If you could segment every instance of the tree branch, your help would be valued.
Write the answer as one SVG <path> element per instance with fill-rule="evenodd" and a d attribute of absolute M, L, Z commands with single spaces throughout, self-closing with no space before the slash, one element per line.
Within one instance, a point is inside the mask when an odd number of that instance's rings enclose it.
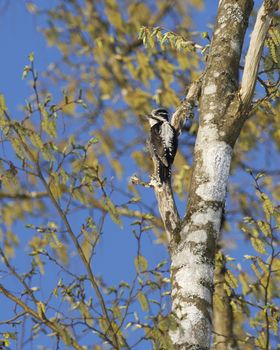
<path fill-rule="evenodd" d="M 130 218 L 143 219 L 149 221 L 161 229 L 163 226 L 161 219 L 157 217 L 154 217 L 149 214 L 144 213 L 139 210 L 131 210 L 125 207 L 116 207 L 117 212 L 121 216 L 125 216 Z M 0 200 L 5 199 L 10 199 L 19 200 L 24 199 L 28 200 L 37 199 L 48 197 L 48 193 L 43 191 L 41 192 L 37 192 L 31 191 L 33 192 L 8 193 L 10 192 L 0 192 Z M 93 207 L 100 210 L 104 212 L 108 212 L 109 210 L 107 206 L 103 203 L 97 199 L 91 196 L 88 196 L 87 200 Z"/>
<path fill-rule="evenodd" d="M 163 221 L 167 238 L 169 245 L 173 241 L 178 241 L 181 224 L 180 218 L 177 209 L 176 204 L 174 200 L 172 188 L 171 183 L 167 182 L 162 184 L 159 187 L 158 185 L 154 187 L 155 194 L 158 202 L 159 211 Z"/>
<path fill-rule="evenodd" d="M 166 183 L 160 184 L 152 175 L 151 180 L 148 184 L 141 181 L 138 177 L 134 176 L 131 183 L 141 185 L 147 187 L 153 187 L 158 202 L 158 206 L 165 230 L 168 244 L 170 243 L 172 239 L 176 239 L 179 233 L 180 227 L 180 219 L 174 199 L 173 194 L 171 183 Z M 150 152 L 155 167 L 156 169 L 156 160 L 153 156 L 153 152 Z M 150 145 L 148 142 L 148 146 L 150 149 Z"/>
<path fill-rule="evenodd" d="M 27 314 L 27 313 L 28 312 L 25 311 L 21 312 L 17 314 L 13 317 L 9 319 L 2 321 L 0 321 L 0 325 L 5 325 L 10 324 L 14 325 L 20 322 L 21 321 L 15 321 L 19 318 Z"/>
<path fill-rule="evenodd" d="M 90 263 L 86 257 L 78 240 L 69 222 L 67 217 L 58 203 L 48 184 L 43 175 L 38 162 L 36 162 L 37 167 L 38 175 L 54 206 L 57 212 L 64 224 L 66 228 L 68 233 L 72 240 L 82 261 L 97 297 L 101 307 L 103 315 L 106 321 L 108 328 L 112 334 L 112 338 L 113 345 L 115 349 L 119 349 L 119 344 L 117 335 L 114 330 L 110 319 L 106 305 L 98 284 L 92 270 Z"/>
<path fill-rule="evenodd" d="M 202 76 L 204 75 L 201 75 L 198 79 L 191 84 L 187 94 L 185 98 L 182 102 L 181 104 L 176 110 L 172 116 L 171 123 L 173 127 L 174 127 L 178 135 L 180 134 L 186 119 L 192 119 L 193 117 L 193 109 L 195 105 L 199 98 L 201 90 Z"/>
<path fill-rule="evenodd" d="M 269 28 L 271 23 L 273 14 L 275 9 L 278 2 L 277 0 L 265 0 L 262 5 L 258 12 L 258 13 L 254 28 L 252 33 L 248 51 L 245 59 L 245 63 L 241 85 L 240 95 L 245 109 L 248 107 L 251 102 L 252 96 L 253 95 L 257 77 L 259 65 L 263 49 L 264 42 Z"/>
<path fill-rule="evenodd" d="M 83 350 L 83 347 L 78 344 L 77 342 L 70 333 L 65 327 L 59 324 L 52 321 L 48 320 L 43 312 L 40 313 L 35 311 L 9 291 L 1 284 L 0 285 L 0 292 L 6 296 L 8 298 L 13 301 L 22 308 L 25 312 L 29 314 L 33 317 L 40 322 L 44 324 L 57 334 L 63 339 L 65 343 L 71 345 L 74 349 L 79 350 Z"/>
<path fill-rule="evenodd" d="M 25 292 L 31 297 L 32 301 L 36 304 L 38 303 L 38 301 L 35 297 L 33 292 L 27 284 L 22 276 L 19 275 L 15 269 L 10 263 L 1 247 L 0 250 L 0 255 L 2 258 L 4 262 L 4 263 L 13 276 L 22 284 L 25 289 Z"/>
<path fill-rule="evenodd" d="M 36 192 L 32 191 L 30 192 L 13 193 L 5 192 L 0 192 L 0 200 L 3 199 L 16 199 L 14 200 L 21 199 L 35 199 L 42 198 L 47 196 L 47 193 L 45 192 Z"/>
<path fill-rule="evenodd" d="M 169 0 L 171 1 L 166 1 L 165 4 L 156 15 L 152 17 L 150 22 L 148 25 L 152 27 L 153 26 L 157 24 L 168 12 L 175 4 L 175 1 L 173 0 Z M 143 40 L 141 39 L 136 39 L 128 45 L 123 49 L 122 56 L 127 55 L 134 51 L 143 44 Z"/>
<path fill-rule="evenodd" d="M 149 186 L 154 188 L 154 191 L 158 202 L 158 206 L 159 210 L 164 226 L 167 238 L 168 243 L 176 242 L 180 239 L 179 234 L 181 226 L 181 222 L 173 195 L 173 191 L 172 189 L 171 182 L 159 184 L 156 180 L 152 179 Z M 171 119 L 171 124 L 175 129 L 178 135 L 180 134 L 186 119 L 193 119 L 193 109 L 195 104 L 199 97 L 201 89 L 202 78 L 202 74 L 197 80 L 192 83 L 184 100 L 180 106 L 176 110 Z M 148 141 L 148 145 L 155 169 L 156 169 L 157 163 L 151 150 L 151 146 Z"/>

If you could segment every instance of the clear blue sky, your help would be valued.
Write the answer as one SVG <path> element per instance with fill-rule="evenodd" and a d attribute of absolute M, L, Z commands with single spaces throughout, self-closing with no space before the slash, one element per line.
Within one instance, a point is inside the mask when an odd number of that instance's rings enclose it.
<path fill-rule="evenodd" d="M 37 30 L 40 26 L 39 18 L 32 16 L 27 10 L 25 6 L 25 1 L 17 0 L 1 1 L 0 14 L 0 26 L 1 58 L 0 73 L 0 91 L 5 95 L 9 109 L 13 112 L 17 110 L 19 106 L 23 104 L 25 98 L 30 95 L 30 91 L 25 80 L 21 80 L 23 69 L 28 62 L 27 57 L 30 52 L 34 51 L 36 55 L 36 64 L 39 71 L 43 71 L 52 61 L 58 57 L 58 52 L 54 49 L 48 48 L 42 34 Z M 46 6 L 46 1 L 37 1 L 38 5 L 40 4 Z M 49 7 L 56 1 L 47 1 Z"/>

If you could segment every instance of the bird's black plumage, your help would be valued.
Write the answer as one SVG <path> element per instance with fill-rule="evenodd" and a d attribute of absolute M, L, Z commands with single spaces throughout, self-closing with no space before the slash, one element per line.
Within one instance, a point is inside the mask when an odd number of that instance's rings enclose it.
<path fill-rule="evenodd" d="M 152 125 L 150 131 L 150 141 L 154 155 L 156 159 L 157 165 L 157 174 L 161 182 L 161 183 L 166 182 L 170 180 L 171 172 L 171 167 L 175 157 L 177 149 L 178 143 L 176 132 L 172 125 L 168 121 L 168 110 L 161 108 L 152 112 L 150 124 Z"/>

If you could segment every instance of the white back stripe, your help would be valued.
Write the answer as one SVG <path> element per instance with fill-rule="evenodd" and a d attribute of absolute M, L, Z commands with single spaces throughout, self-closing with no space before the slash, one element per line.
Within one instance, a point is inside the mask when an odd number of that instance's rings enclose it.
<path fill-rule="evenodd" d="M 162 139 L 164 143 L 164 146 L 169 149 L 173 149 L 174 131 L 171 125 L 167 121 L 163 123 L 160 130 L 160 134 Z"/>

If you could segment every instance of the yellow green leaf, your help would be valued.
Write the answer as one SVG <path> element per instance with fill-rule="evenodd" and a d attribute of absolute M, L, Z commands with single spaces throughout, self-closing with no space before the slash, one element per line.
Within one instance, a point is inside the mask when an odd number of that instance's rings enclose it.
<path fill-rule="evenodd" d="M 89 261 L 90 257 L 92 253 L 92 250 L 93 248 L 91 243 L 87 237 L 85 237 L 82 242 L 81 245 L 81 247 L 87 261 Z"/>
<path fill-rule="evenodd" d="M 257 252 L 262 254 L 266 254 L 266 251 L 263 243 L 259 238 L 255 237 L 251 237 L 251 242 L 253 247 Z"/>
<path fill-rule="evenodd" d="M 271 236 L 271 228 L 268 222 L 265 222 L 261 220 L 258 220 L 257 223 L 259 227 L 263 233 L 266 237 Z"/>
<path fill-rule="evenodd" d="M 148 262 L 142 255 L 138 255 L 138 256 L 134 258 L 136 259 L 134 261 L 136 269 L 138 273 L 145 272 L 147 270 L 148 266 Z"/>
<path fill-rule="evenodd" d="M 227 270 L 226 274 L 225 275 L 225 279 L 230 287 L 233 289 L 237 288 L 238 284 L 238 280 L 237 279 L 232 273 L 230 270 Z"/>
<path fill-rule="evenodd" d="M 105 204 L 105 205 L 107 208 L 111 218 L 115 223 L 121 227 L 123 227 L 122 223 L 120 219 L 118 211 L 116 207 L 109 197 L 106 197 Z"/>
<path fill-rule="evenodd" d="M 24 151 L 23 150 L 22 144 L 20 142 L 17 138 L 13 138 L 11 141 L 11 143 L 17 156 L 19 157 L 17 158 L 24 159 L 25 157 L 26 156 Z"/>
<path fill-rule="evenodd" d="M 35 133 L 33 133 L 29 136 L 30 140 L 34 146 L 40 150 L 44 148 L 44 146 L 43 142 L 38 134 L 34 132 Z"/>
<path fill-rule="evenodd" d="M 139 302 L 143 311 L 149 311 L 149 304 L 147 298 L 144 293 L 140 292 L 139 292 L 137 296 Z"/>
<path fill-rule="evenodd" d="M 239 280 L 240 282 L 242 287 L 242 291 L 245 296 L 250 290 L 248 278 L 246 276 L 244 272 L 241 272 L 239 276 Z"/>
<path fill-rule="evenodd" d="M 258 269 L 254 263 L 252 263 L 251 266 L 251 268 L 255 273 L 258 279 L 260 280 L 262 276 L 261 275 L 261 274 Z"/>
<path fill-rule="evenodd" d="M 263 209 L 266 216 L 266 219 L 269 223 L 270 219 L 270 218 L 274 211 L 274 207 L 273 204 L 269 198 L 265 193 L 261 193 L 261 199 L 263 203 Z"/>
<path fill-rule="evenodd" d="M 41 318 L 45 318 L 45 311 L 46 311 L 44 303 L 40 301 L 41 302 L 37 302 L 37 311 L 39 315 Z"/>

